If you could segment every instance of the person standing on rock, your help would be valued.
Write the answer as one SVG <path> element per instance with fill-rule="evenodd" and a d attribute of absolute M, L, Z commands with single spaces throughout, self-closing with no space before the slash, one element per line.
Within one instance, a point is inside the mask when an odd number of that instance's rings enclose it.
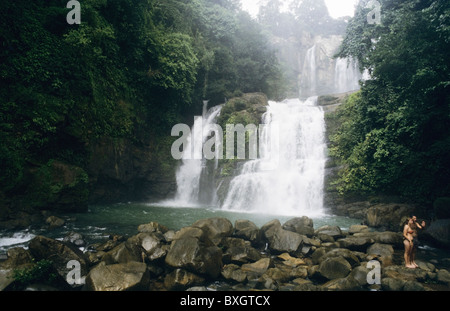
<path fill-rule="evenodd" d="M 425 221 L 422 221 L 421 224 L 417 223 L 417 218 L 416 216 L 412 216 L 411 218 L 413 222 L 411 229 L 414 231 L 412 235 L 414 240 L 413 247 L 413 248 L 411 251 L 411 262 L 415 267 L 419 267 L 418 266 L 415 262 L 415 257 L 417 248 L 419 245 L 418 233 L 418 229 L 422 230 L 424 229 L 426 225 Z"/>
<path fill-rule="evenodd" d="M 412 217 L 407 219 L 408 220 L 404 227 L 403 232 L 403 241 L 405 248 L 404 258 L 405 262 L 405 266 L 408 268 L 416 268 L 416 267 L 412 262 L 412 253 L 414 248 L 414 244 L 413 242 L 414 238 L 413 233 L 414 235 L 414 229 L 411 227 L 415 224 Z"/>

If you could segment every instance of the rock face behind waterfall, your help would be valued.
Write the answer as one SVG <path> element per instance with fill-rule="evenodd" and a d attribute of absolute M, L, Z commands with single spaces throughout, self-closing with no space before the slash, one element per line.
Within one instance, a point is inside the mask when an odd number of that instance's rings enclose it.
<path fill-rule="evenodd" d="M 0 263 L 0 290 L 21 289 L 44 289 L 48 290 L 67 289 L 68 285 L 62 286 L 67 272 L 66 261 L 73 260 L 81 263 L 82 283 L 71 285 L 76 289 L 82 289 L 91 291 L 166 290 L 208 289 L 215 290 L 227 289 L 240 291 L 255 290 L 323 291 L 350 290 L 429 290 L 450 288 L 450 273 L 441 267 L 448 259 L 435 257 L 433 263 L 423 260 L 420 251 L 416 259 L 419 269 L 406 269 L 403 263 L 403 244 L 400 232 L 380 232 L 363 225 L 355 225 L 346 230 L 330 225 L 314 229 L 312 220 L 307 217 L 293 218 L 282 224 L 276 218 L 259 228 L 249 220 L 237 220 L 234 225 L 227 219 L 218 217 L 200 220 L 175 232 L 154 222 L 139 226 L 139 233 L 126 239 L 117 236 L 102 243 L 94 245 L 84 254 L 74 249 L 74 245 L 67 242 L 62 242 L 43 237 L 37 237 L 30 242 L 29 249 L 14 248 L 9 251 L 7 260 Z M 37 268 L 42 260 L 46 260 L 54 271 L 59 273 L 58 283 L 49 283 L 50 279 L 45 276 L 31 286 L 13 278 L 13 271 L 30 271 Z M 369 284 L 368 277 L 373 268 L 368 263 L 374 260 L 380 264 L 380 284 Z M 15 275 L 28 275 L 24 272 Z"/>
<path fill-rule="evenodd" d="M 226 128 L 226 124 L 241 124 L 245 126 L 249 124 L 253 124 L 257 126 L 261 123 L 262 115 L 267 111 L 268 101 L 266 95 L 259 93 L 248 93 L 238 97 L 234 98 L 228 101 L 223 107 L 217 122 L 225 132 Z M 238 168 L 244 162 L 241 160 L 226 160 L 218 162 L 220 163 L 215 172 L 215 181 L 218 201 L 220 206 L 223 201 L 228 191 L 229 184 L 231 180 L 238 172 Z"/>

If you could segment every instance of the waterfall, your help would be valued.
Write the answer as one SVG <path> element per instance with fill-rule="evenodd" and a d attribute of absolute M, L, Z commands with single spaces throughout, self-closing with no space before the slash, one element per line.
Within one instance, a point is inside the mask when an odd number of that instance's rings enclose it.
<path fill-rule="evenodd" d="M 359 83 L 360 78 L 361 80 L 361 74 L 359 71 L 357 64 L 353 59 L 343 58 L 337 58 L 335 66 L 335 93 L 343 93 L 360 89 Z"/>
<path fill-rule="evenodd" d="M 203 146 L 210 133 L 210 125 L 214 123 L 221 110 L 221 106 L 217 106 L 207 109 L 208 101 L 203 101 L 203 115 L 194 118 L 194 124 L 189 135 L 184 153 L 185 154 L 189 152 L 191 156 L 183 157 L 182 161 L 176 173 L 177 192 L 175 196 L 175 200 L 171 204 L 182 206 L 186 206 L 202 204 L 212 204 L 214 200 L 214 192 L 213 183 L 209 181 L 213 176 L 210 172 L 207 161 L 203 156 Z"/>
<path fill-rule="evenodd" d="M 302 72 L 303 72 L 302 78 L 300 82 L 301 86 L 300 97 L 305 98 L 310 96 L 317 95 L 317 77 L 316 54 L 316 45 L 315 45 L 308 49 L 306 54 Z"/>
<path fill-rule="evenodd" d="M 260 159 L 244 162 L 239 174 L 232 179 L 221 209 L 285 215 L 316 215 L 322 213 L 323 205 L 323 185 L 326 154 L 324 114 L 322 108 L 317 105 L 317 97 L 312 97 L 303 102 L 298 99 L 290 99 L 283 102 L 269 102 L 269 107 L 263 117 L 264 129 L 260 136 Z"/>

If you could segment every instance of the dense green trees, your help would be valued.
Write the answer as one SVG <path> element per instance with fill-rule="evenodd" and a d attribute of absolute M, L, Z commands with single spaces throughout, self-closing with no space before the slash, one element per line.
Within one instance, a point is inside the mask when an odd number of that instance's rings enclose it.
<path fill-rule="evenodd" d="M 339 53 L 340 57 L 351 56 L 357 58 L 362 69 L 367 69 L 371 75 L 371 79 L 363 83 L 360 93 L 352 96 L 340 111 L 340 115 L 344 121 L 337 135 L 333 137 L 334 146 L 332 152 L 344 162 L 345 168 L 338 183 L 342 192 L 357 191 L 382 192 L 400 195 L 424 202 L 430 202 L 439 196 L 449 195 L 450 190 L 450 5 L 448 1 L 417 0 L 409 1 L 382 0 L 381 5 L 381 24 L 373 25 L 367 23 L 367 18 L 370 8 L 365 8 L 367 1 L 361 1 L 355 16 L 349 24 L 346 37 Z"/>
<path fill-rule="evenodd" d="M 22 193 L 27 186 L 31 168 L 45 165 L 54 159 L 85 168 L 89 159 L 89 144 L 102 137 L 126 138 L 137 144 L 158 141 L 157 137 L 168 136 L 173 125 L 183 120 L 183 116 L 201 113 L 202 99 L 210 99 L 212 104 L 222 103 L 226 97 L 243 92 L 262 91 L 273 97 L 277 97 L 277 85 L 282 84 L 276 59 L 258 25 L 245 13 L 240 10 L 236 0 L 81 0 L 81 25 L 69 25 L 66 21 L 67 10 L 65 0 L 44 0 L 28 1 L 1 1 L 0 10 L 0 165 L 0 193 Z"/>

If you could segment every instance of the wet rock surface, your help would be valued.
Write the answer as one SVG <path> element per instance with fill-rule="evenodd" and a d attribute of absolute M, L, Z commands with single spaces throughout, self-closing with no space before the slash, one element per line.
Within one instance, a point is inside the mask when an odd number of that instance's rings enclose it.
<path fill-rule="evenodd" d="M 202 219 L 175 232 L 154 222 L 140 225 L 135 235 L 128 238 L 113 236 L 103 243 L 93 245 L 83 253 L 77 247 L 82 237 L 73 232 L 60 242 L 40 235 L 29 242 L 28 249 L 18 248 L 9 250 L 7 259 L 0 263 L 0 290 L 59 290 L 64 289 L 98 291 L 159 290 L 240 290 L 339 291 L 358 290 L 411 291 L 450 290 L 450 273 L 440 264 L 450 260 L 436 257 L 430 260 L 421 257 L 424 250 L 419 250 L 416 261 L 419 267 L 415 269 L 405 268 L 403 262 L 403 246 L 401 233 L 390 231 L 376 231 L 365 225 L 352 226 L 346 231 L 336 226 L 325 226 L 314 230 L 312 220 L 306 217 L 297 217 L 282 224 L 276 219 L 267 223 L 260 228 L 248 220 L 238 220 L 233 224 L 225 218 Z M 17 286 L 17 280 L 13 277 L 14 271 L 32 271 L 42 260 L 51 264 L 51 271 L 56 271 L 59 280 L 70 281 L 69 274 L 73 279 L 74 267 L 66 264 L 70 261 L 79 263 L 79 282 L 69 282 L 68 287 L 55 284 L 36 283 L 21 287 Z"/>

